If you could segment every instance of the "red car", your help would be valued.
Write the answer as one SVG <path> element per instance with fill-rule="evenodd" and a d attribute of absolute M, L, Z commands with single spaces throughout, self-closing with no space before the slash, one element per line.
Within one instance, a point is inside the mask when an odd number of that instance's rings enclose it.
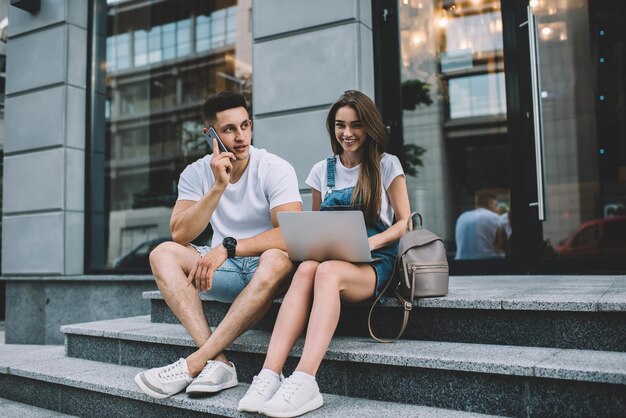
<path fill-rule="evenodd" d="M 557 251 L 561 256 L 579 256 L 602 255 L 612 256 L 621 255 L 626 256 L 626 216 L 616 216 L 607 218 L 591 220 L 580 225 L 573 234 L 558 244 Z"/>

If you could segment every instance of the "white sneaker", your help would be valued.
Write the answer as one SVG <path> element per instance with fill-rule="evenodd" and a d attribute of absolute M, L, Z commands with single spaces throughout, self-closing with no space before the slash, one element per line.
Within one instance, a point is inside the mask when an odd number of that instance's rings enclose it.
<path fill-rule="evenodd" d="M 135 377 L 134 380 L 144 393 L 155 398 L 167 398 L 185 389 L 193 380 L 188 371 L 186 360 L 182 358 L 176 362 L 167 366 L 152 369 L 138 373 Z"/>
<path fill-rule="evenodd" d="M 238 411 L 259 412 L 264 403 L 266 403 L 278 390 L 280 388 L 283 377 L 270 376 L 266 375 L 262 376 L 258 375 L 253 377 L 253 381 L 245 395 L 240 401 L 238 405 Z"/>
<path fill-rule="evenodd" d="M 319 408 L 323 405 L 323 399 L 319 391 L 317 382 L 307 382 L 293 375 L 284 380 L 279 390 L 275 393 L 273 397 L 261 407 L 259 412 L 270 417 L 284 418 L 287 417 L 295 417 Z"/>
<path fill-rule="evenodd" d="M 201 372 L 187 388 L 186 393 L 193 395 L 219 392 L 219 391 L 236 386 L 238 383 L 236 371 L 234 364 L 230 361 L 228 365 L 220 361 L 209 360 Z"/>

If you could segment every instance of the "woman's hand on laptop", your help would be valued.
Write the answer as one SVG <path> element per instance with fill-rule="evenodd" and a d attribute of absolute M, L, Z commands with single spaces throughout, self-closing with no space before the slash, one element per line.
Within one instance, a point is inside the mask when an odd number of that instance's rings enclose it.
<path fill-rule="evenodd" d="M 187 278 L 186 285 L 189 286 L 193 284 L 197 291 L 206 291 L 211 289 L 213 274 L 224 262 L 227 258 L 227 252 L 224 246 L 218 245 L 198 260 L 195 266 L 191 270 Z"/>
<path fill-rule="evenodd" d="M 368 237 L 368 242 L 370 251 L 374 251 L 376 249 L 375 244 L 373 240 L 373 237 L 375 236 L 372 236 Z"/>

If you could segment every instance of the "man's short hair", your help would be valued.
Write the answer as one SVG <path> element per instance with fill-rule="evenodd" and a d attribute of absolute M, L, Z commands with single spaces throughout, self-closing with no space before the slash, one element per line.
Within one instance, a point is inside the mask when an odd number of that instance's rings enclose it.
<path fill-rule="evenodd" d="M 475 207 L 489 208 L 491 202 L 493 201 L 497 201 L 497 197 L 494 193 L 487 191 L 480 191 L 476 193 L 475 198 Z"/>
<path fill-rule="evenodd" d="M 212 126 L 215 122 L 217 113 L 225 110 L 239 107 L 243 107 L 248 113 L 248 110 L 245 97 L 241 94 L 228 91 L 222 91 L 208 97 L 203 106 L 202 111 L 203 122 L 207 127 Z"/>

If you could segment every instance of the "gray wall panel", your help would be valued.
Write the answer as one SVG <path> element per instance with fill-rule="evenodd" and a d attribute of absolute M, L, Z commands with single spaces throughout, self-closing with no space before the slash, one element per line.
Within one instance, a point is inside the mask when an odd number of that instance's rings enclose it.
<path fill-rule="evenodd" d="M 65 188 L 65 196 L 64 209 L 71 211 L 84 211 L 85 205 L 85 151 L 69 148 L 65 148 L 65 177 L 66 181 Z"/>
<path fill-rule="evenodd" d="M 35 214 L 20 216 L 4 216 L 2 234 L 3 239 L 2 264 L 4 275 L 19 274 L 64 274 L 64 216 L 62 212 L 54 213 Z"/>
<path fill-rule="evenodd" d="M 66 54 L 67 30 L 66 26 L 56 26 L 48 29 L 12 39 L 7 43 L 7 54 L 10 58 L 7 62 L 7 75 L 6 94 L 12 94 L 22 91 L 57 83 L 65 82 L 66 76 Z"/>
<path fill-rule="evenodd" d="M 68 12 L 67 19 L 69 23 L 76 25 L 85 29 L 87 29 L 88 25 L 88 6 L 92 1 L 84 1 L 66 0 L 68 3 Z"/>
<path fill-rule="evenodd" d="M 358 0 L 358 5 L 359 9 L 358 13 L 359 17 L 359 21 L 366 26 L 371 30 L 372 26 L 372 0 Z"/>
<path fill-rule="evenodd" d="M 367 24 L 371 21 L 370 2 L 361 0 L 318 0 L 314 1 L 306 0 L 262 0 L 262 7 L 257 0 L 253 3 L 253 35 L 256 39 L 292 31 L 300 31 L 307 28 L 323 25 L 331 24 L 335 22 L 347 20 L 360 20 Z M 363 7 L 363 3 L 367 3 L 367 7 Z"/>
<path fill-rule="evenodd" d="M 359 72 L 360 84 L 358 89 L 374 100 L 375 96 L 374 62 L 373 47 L 373 35 L 371 29 L 361 25 L 359 27 L 360 34 L 359 39 Z"/>
<path fill-rule="evenodd" d="M 361 87 L 359 48 L 360 24 L 353 23 L 340 26 L 255 44 L 254 55 L 255 87 L 261 79 L 262 87 L 253 97 L 255 114 L 260 114 L 323 105 L 333 102 L 343 90 Z"/>
<path fill-rule="evenodd" d="M 65 229 L 64 234 L 65 242 L 65 268 L 64 275 L 79 275 L 84 273 L 84 245 L 85 217 L 84 212 L 79 212 L 65 211 Z"/>
<path fill-rule="evenodd" d="M 79 0 L 42 0 L 40 12 L 33 14 L 24 12 L 14 7 L 9 7 L 10 19 L 7 72 L 7 138 L 5 144 L 5 157 L 3 235 L 3 274 L 83 274 L 84 240 L 86 106 L 88 1 Z"/>
<path fill-rule="evenodd" d="M 312 112 L 306 112 L 256 119 L 254 129 L 255 146 L 263 148 L 289 161 L 295 167 L 300 189 L 310 189 L 305 181 L 313 164 L 332 154 L 328 135 L 325 128 L 326 109 Z"/>
<path fill-rule="evenodd" d="M 10 23 L 8 30 L 8 36 L 11 37 L 48 26 L 60 23 L 65 20 L 67 4 L 67 0 L 41 0 L 40 10 L 35 15 L 28 12 L 12 6 L 8 7 L 8 15 Z M 73 6 L 79 9 L 86 7 L 80 3 L 88 3 L 83 0 L 76 1 L 72 1 Z"/>
<path fill-rule="evenodd" d="M 62 148 L 38 152 L 5 157 L 4 161 L 5 167 L 5 178 L 12 181 L 5 181 L 4 189 L 3 204 L 5 214 L 15 212 L 20 212 L 44 210 L 61 210 L 64 206 L 64 181 L 65 163 L 64 152 Z"/>
<path fill-rule="evenodd" d="M 71 26 L 67 26 L 69 39 L 68 40 L 68 52 L 69 56 L 68 60 L 67 79 L 68 84 L 79 87 L 86 88 L 87 54 L 87 31 L 84 29 L 75 27 L 70 25 Z"/>
<path fill-rule="evenodd" d="M 65 132 L 63 122 L 65 118 L 66 108 L 64 104 L 64 88 L 60 86 L 53 88 L 22 95 L 6 98 L 6 112 L 5 127 L 6 131 L 5 152 L 7 153 L 60 145 L 64 144 L 64 136 Z"/>
<path fill-rule="evenodd" d="M 67 109 L 66 116 L 66 137 L 65 144 L 70 147 L 81 149 L 85 149 L 86 115 L 86 90 L 69 86 L 66 89 L 66 106 L 63 106 Z M 102 108 L 102 117 L 104 117 L 104 108 Z"/>

